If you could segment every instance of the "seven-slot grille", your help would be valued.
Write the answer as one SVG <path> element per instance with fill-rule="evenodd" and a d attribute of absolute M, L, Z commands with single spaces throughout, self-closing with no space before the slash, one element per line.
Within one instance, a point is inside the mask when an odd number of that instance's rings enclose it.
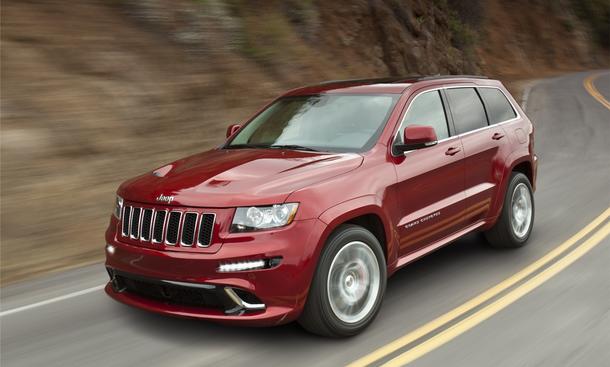
<path fill-rule="evenodd" d="M 122 224 L 121 233 L 123 237 L 127 237 L 133 240 L 138 240 L 143 242 L 162 243 L 168 246 L 199 247 L 208 247 L 212 241 L 213 230 L 215 218 L 215 214 L 211 213 L 201 213 L 190 211 L 171 210 L 147 208 L 126 205 L 123 210 Z"/>

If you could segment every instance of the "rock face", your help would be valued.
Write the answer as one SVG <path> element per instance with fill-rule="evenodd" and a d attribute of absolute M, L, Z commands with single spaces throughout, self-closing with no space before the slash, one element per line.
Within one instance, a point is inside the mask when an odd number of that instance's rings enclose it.
<path fill-rule="evenodd" d="M 494 76 L 529 77 L 543 73 L 600 66 L 610 58 L 591 41 L 590 32 L 562 1 L 396 0 L 360 0 L 340 1 L 308 0 L 260 1 L 238 0 L 139 0 L 35 1 L 7 0 L 2 2 L 1 105 L 1 281 L 6 283 L 48 271 L 102 260 L 103 236 L 118 184 L 125 179 L 168 162 L 212 147 L 223 141 L 226 125 L 244 121 L 262 104 L 286 89 L 330 79 L 412 74 L 489 73 Z"/>
<path fill-rule="evenodd" d="M 320 70 L 331 70 L 328 74 L 361 75 L 399 75 L 453 73 L 475 73 L 480 70 L 473 56 L 471 44 L 459 44 L 452 35 L 451 22 L 457 20 L 446 4 L 440 6 L 428 1 L 369 0 L 314 2 L 292 0 L 280 2 L 235 2 L 230 6 L 220 1 L 205 2 L 148 0 L 127 2 L 124 6 L 131 15 L 192 51 L 210 55 L 234 51 L 243 56 L 249 57 L 279 76 L 295 82 L 294 71 L 324 66 Z"/>
<path fill-rule="evenodd" d="M 479 69 L 475 62 L 467 54 L 468 50 L 459 50 L 452 43 L 447 14 L 439 8 L 424 1 L 413 1 L 401 2 L 388 0 L 386 1 L 362 1 L 354 2 L 349 6 L 344 6 L 339 2 L 331 2 L 321 10 L 322 26 L 320 34 L 324 38 L 320 41 L 332 55 L 334 60 L 339 60 L 346 65 L 355 60 L 365 64 L 369 73 L 399 75 L 449 73 L 476 73 Z"/>

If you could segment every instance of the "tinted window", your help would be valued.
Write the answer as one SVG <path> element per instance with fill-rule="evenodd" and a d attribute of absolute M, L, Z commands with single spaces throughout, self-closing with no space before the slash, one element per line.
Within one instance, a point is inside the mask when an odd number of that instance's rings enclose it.
<path fill-rule="evenodd" d="M 458 134 L 463 133 L 487 126 L 487 119 L 483 105 L 479 97 L 474 88 L 451 88 L 446 90 L 451 108 L 452 115 L 454 119 L 455 127 Z"/>
<path fill-rule="evenodd" d="M 494 124 L 515 118 L 516 114 L 506 97 L 499 89 L 493 88 L 479 88 L 479 92 L 485 104 L 487 111 L 490 123 Z"/>
<path fill-rule="evenodd" d="M 402 141 L 404 128 L 410 125 L 421 125 L 434 127 L 437 137 L 439 140 L 447 138 L 449 136 L 446 116 L 440 95 L 438 91 L 422 93 L 413 100 L 403 121 L 399 135 L 399 141 Z"/>
<path fill-rule="evenodd" d="M 313 95 L 281 98 L 258 115 L 239 132 L 225 148 L 235 149 L 244 148 L 269 148 L 285 146 L 300 146 L 318 150 L 344 152 L 358 152 L 370 148 L 382 130 L 399 95 Z"/>

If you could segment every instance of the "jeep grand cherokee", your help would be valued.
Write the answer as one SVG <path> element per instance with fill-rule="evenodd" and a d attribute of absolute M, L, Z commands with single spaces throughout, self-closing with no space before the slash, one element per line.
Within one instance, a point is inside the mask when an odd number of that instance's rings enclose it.
<path fill-rule="evenodd" d="M 482 77 L 448 76 L 444 77 L 410 77 L 328 82 L 287 92 L 269 104 L 241 126 L 229 125 L 226 142 L 217 148 L 179 160 L 129 180 L 118 188 L 115 211 L 106 233 L 106 266 L 111 279 L 105 291 L 117 301 L 159 313 L 252 325 L 275 325 L 296 320 L 311 332 L 332 336 L 350 336 L 369 325 L 379 310 L 388 277 L 403 266 L 473 231 L 483 231 L 492 247 L 521 247 L 528 240 L 534 221 L 533 193 L 537 170 L 532 123 L 500 82 Z"/>

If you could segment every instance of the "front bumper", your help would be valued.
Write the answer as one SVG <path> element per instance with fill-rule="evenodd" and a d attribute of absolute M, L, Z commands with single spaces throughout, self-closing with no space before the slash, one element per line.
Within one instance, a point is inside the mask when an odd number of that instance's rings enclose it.
<path fill-rule="evenodd" d="M 145 292 L 137 292 L 117 282 L 109 282 L 105 291 L 117 301 L 149 311 L 177 316 L 199 318 L 246 325 L 260 326 L 282 324 L 296 319 L 304 306 L 319 254 L 321 237 L 325 227 L 323 222 L 314 219 L 294 222 L 285 228 L 269 231 L 235 234 L 228 234 L 223 240 L 223 244 L 216 253 L 204 253 L 158 250 L 119 242 L 111 226 L 106 235 L 106 242 L 114 247 L 112 253 L 107 251 L 106 265 L 112 278 L 134 278 L 157 288 L 162 297 Z M 216 271 L 221 263 L 271 258 L 281 258 L 279 265 L 266 269 L 225 273 Z M 208 303 L 185 302 L 182 297 L 177 301 L 168 286 L 181 286 L 185 292 L 203 295 L 203 299 L 214 300 Z M 202 294 L 211 291 L 213 298 Z"/>

